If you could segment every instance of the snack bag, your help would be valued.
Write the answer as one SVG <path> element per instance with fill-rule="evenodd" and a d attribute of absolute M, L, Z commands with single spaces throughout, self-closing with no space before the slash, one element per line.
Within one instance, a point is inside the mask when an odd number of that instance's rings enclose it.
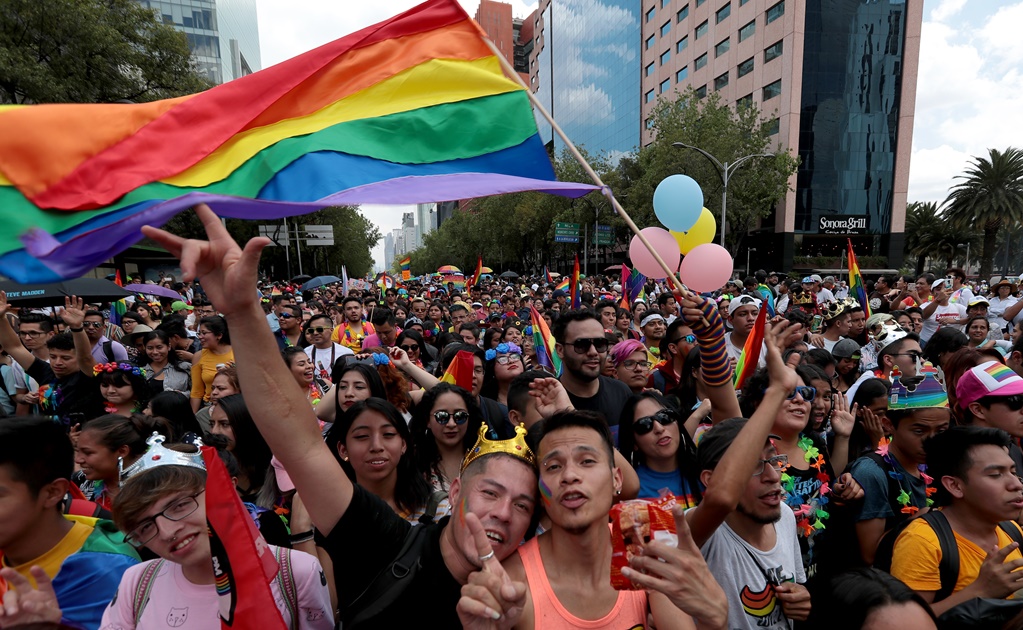
<path fill-rule="evenodd" d="M 678 542 L 672 510 L 676 502 L 674 495 L 668 493 L 655 500 L 634 500 L 622 502 L 613 506 L 610 512 L 612 547 L 611 572 L 611 585 L 617 590 L 638 590 L 639 588 L 621 574 L 621 568 L 628 566 L 633 557 L 640 554 L 644 545 L 652 540 L 675 546 Z"/>

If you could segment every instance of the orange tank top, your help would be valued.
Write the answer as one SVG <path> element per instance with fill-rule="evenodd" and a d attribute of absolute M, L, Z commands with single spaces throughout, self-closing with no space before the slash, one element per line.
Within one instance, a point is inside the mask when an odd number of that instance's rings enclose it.
<path fill-rule="evenodd" d="M 608 614 L 598 620 L 585 620 L 574 616 L 561 604 L 548 581 L 539 551 L 538 538 L 533 538 L 518 548 L 525 571 L 534 611 L 534 627 L 547 630 L 596 629 L 619 630 L 644 628 L 647 620 L 647 596 L 645 591 L 619 591 L 615 605 Z"/>

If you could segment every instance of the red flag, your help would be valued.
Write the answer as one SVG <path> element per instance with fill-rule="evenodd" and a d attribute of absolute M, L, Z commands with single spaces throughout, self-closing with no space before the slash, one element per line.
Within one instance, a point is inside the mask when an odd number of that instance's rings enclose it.
<path fill-rule="evenodd" d="M 122 278 L 119 270 L 115 270 L 115 277 L 113 281 L 117 286 L 122 287 L 124 286 Z"/>
<path fill-rule="evenodd" d="M 734 379 L 734 389 L 741 390 L 745 380 L 757 370 L 765 336 L 767 309 L 762 307 L 759 312 L 753 328 L 746 340 L 741 354 L 735 368 Z M 675 298 L 678 300 L 680 296 Z"/>
<path fill-rule="evenodd" d="M 458 351 L 439 381 L 447 383 L 460 387 L 471 393 L 473 388 L 474 360 L 474 355 L 470 352 L 463 350 Z"/>
<path fill-rule="evenodd" d="M 255 628 L 275 630 L 288 630 L 274 600 L 269 582 L 276 577 L 279 567 L 274 557 L 242 503 L 221 459 L 214 448 L 203 447 L 203 458 L 207 470 L 206 493 L 206 514 L 210 532 L 210 542 L 216 589 L 218 595 L 222 630 Z"/>

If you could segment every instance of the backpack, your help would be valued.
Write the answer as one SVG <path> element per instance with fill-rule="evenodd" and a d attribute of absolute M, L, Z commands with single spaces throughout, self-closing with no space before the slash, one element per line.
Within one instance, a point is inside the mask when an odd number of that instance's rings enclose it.
<path fill-rule="evenodd" d="M 362 593 L 355 597 L 342 612 L 342 627 L 346 630 L 351 630 L 367 623 L 384 611 L 397 604 L 406 589 L 410 586 L 421 567 L 421 559 L 429 541 L 427 531 L 433 528 L 425 524 L 410 528 L 394 561 L 382 569 Z"/>
<path fill-rule="evenodd" d="M 0 400 L 5 400 L 10 402 L 10 404 L 16 408 L 16 406 L 10 392 L 7 391 L 5 380 L 6 375 L 5 370 L 11 370 L 10 366 L 4 364 L 0 364 Z M 2 406 L 0 406 L 0 417 L 5 417 L 8 415 Z"/>
<path fill-rule="evenodd" d="M 109 363 L 117 362 L 113 351 L 113 341 L 109 340 L 104 342 L 102 348 L 103 348 L 103 352 L 107 359 Z"/>
<path fill-rule="evenodd" d="M 276 580 L 290 614 L 291 621 L 290 628 L 294 630 L 298 627 L 298 616 L 299 612 L 297 588 L 291 569 L 291 550 L 286 548 L 274 547 L 274 554 L 279 566 Z M 150 597 L 155 578 L 166 561 L 161 559 L 148 563 L 136 586 L 132 607 L 132 611 L 135 627 L 137 627 Z"/>
<path fill-rule="evenodd" d="M 1006 600 L 978 597 L 963 603 L 943 613 L 938 620 L 938 627 L 944 630 L 952 628 L 983 628 L 998 627 L 1018 614 L 1023 608 L 1023 601 Z M 933 598 L 935 603 L 947 598 L 953 593 L 959 576 L 960 566 L 959 550 L 951 527 L 945 515 L 939 510 L 932 510 L 920 517 L 933 529 L 939 544 L 941 555 L 938 568 L 940 587 Z M 1023 549 L 1023 534 L 1013 521 L 1002 521 L 997 526 Z M 880 546 L 874 563 L 874 567 L 890 573 L 892 557 L 890 552 L 883 556 Z M 915 519 L 908 519 L 894 529 L 895 539 Z"/>

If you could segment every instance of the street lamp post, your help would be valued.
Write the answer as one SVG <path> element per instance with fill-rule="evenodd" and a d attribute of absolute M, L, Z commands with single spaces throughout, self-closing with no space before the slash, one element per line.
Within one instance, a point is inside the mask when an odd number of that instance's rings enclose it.
<path fill-rule="evenodd" d="M 716 168 L 723 185 L 722 192 L 722 216 L 720 234 L 720 243 L 723 248 L 725 245 L 725 240 L 727 216 L 726 212 L 727 206 L 727 192 L 729 180 L 736 169 L 750 159 L 759 157 L 770 158 L 776 157 L 774 153 L 765 153 L 748 155 L 737 159 L 731 163 L 727 162 L 723 163 L 705 150 L 695 146 L 689 145 L 679 142 L 674 142 L 673 146 L 697 151 L 709 160 Z"/>

